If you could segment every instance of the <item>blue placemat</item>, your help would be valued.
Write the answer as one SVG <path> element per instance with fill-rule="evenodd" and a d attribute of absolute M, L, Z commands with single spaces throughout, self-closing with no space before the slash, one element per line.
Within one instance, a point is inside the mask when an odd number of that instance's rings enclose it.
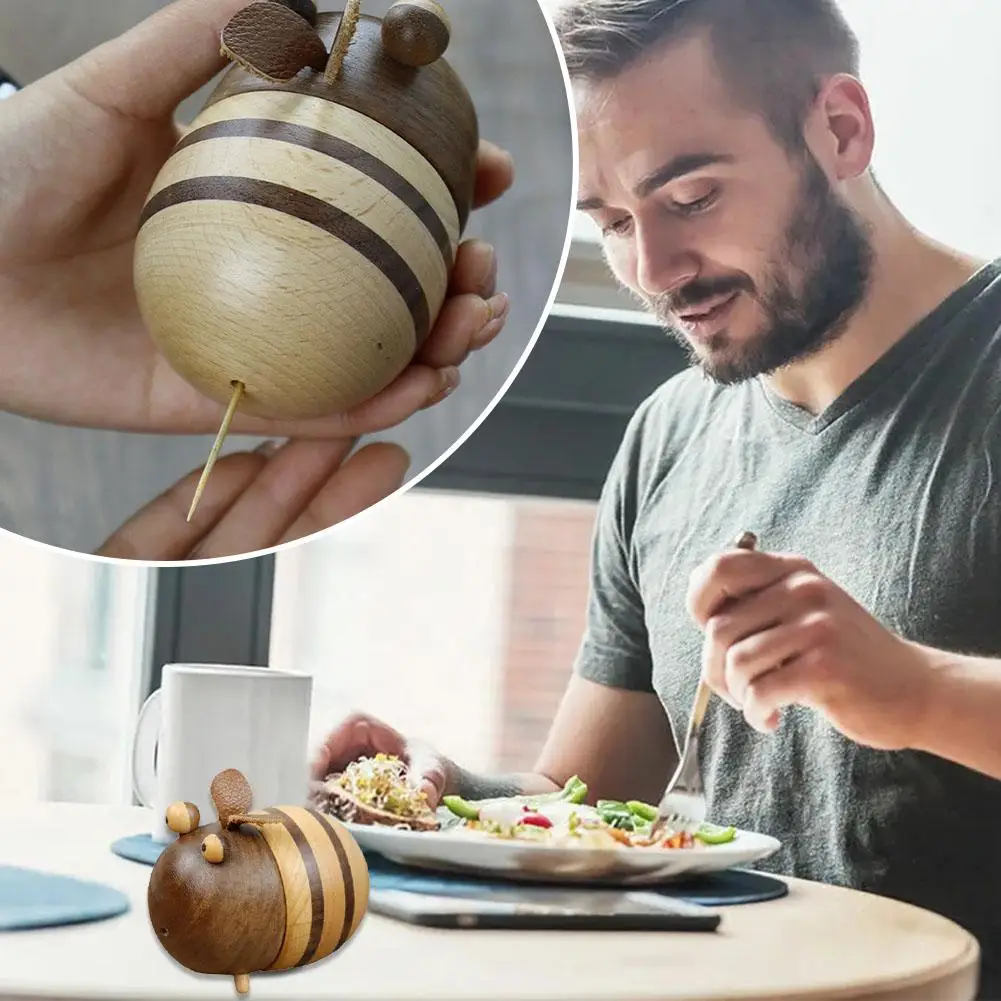
<path fill-rule="evenodd" d="M 760 902 L 780 898 L 788 894 L 787 884 L 768 875 L 744 869 L 731 869 L 690 880 L 656 887 L 641 887 L 644 893 L 652 892 L 710 907 L 730 906 Z M 377 855 L 366 853 L 373 889 L 390 889 L 441 896 L 477 897 L 511 888 L 511 882 L 487 879 L 480 880 L 462 876 L 444 875 L 405 868 Z M 530 885 L 541 887 L 546 883 L 533 881 Z M 567 890 L 566 884 L 551 884 Z"/>
<path fill-rule="evenodd" d="M 744 869 L 731 869 L 668 885 L 642 889 L 709 907 L 732 906 L 773 900 L 787 895 L 788 887 L 785 882 L 762 873 Z M 476 897 L 512 886 L 509 882 L 440 874 L 406 868 L 394 863 L 375 853 L 365 852 L 373 889 L 392 889 L 437 896 Z M 150 834 L 122 838 L 112 845 L 112 851 L 124 858 L 152 866 L 165 847 L 151 840 Z M 538 887 L 546 884 L 532 883 Z"/>
<path fill-rule="evenodd" d="M 150 834 L 146 833 L 123 837 L 115 841 L 110 847 L 113 853 L 127 860 L 147 865 L 153 866 L 166 846 L 153 840 Z"/>
<path fill-rule="evenodd" d="M 121 915 L 130 909 L 130 903 L 125 895 L 110 886 L 32 869 L 0 865 L 0 931 L 9 931 L 45 928 L 103 920 Z"/>

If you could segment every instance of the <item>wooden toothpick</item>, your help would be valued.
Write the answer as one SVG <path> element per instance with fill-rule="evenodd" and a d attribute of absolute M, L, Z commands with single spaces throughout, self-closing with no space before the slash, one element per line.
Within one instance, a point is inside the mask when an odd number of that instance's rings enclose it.
<path fill-rule="evenodd" d="M 215 464 L 238 405 L 245 390 L 244 383 L 237 381 L 233 381 L 233 393 L 208 459 L 200 478 L 187 517 L 187 522 L 191 521 L 206 485 L 209 476 Z"/>

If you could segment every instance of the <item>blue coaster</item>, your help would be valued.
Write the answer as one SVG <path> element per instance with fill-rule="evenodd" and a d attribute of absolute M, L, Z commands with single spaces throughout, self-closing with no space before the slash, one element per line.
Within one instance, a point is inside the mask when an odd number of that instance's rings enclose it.
<path fill-rule="evenodd" d="M 111 847 L 113 853 L 127 860 L 153 866 L 166 846 L 153 840 L 149 833 L 124 837 L 114 842 Z"/>
<path fill-rule="evenodd" d="M 703 876 L 687 881 L 658 886 L 637 888 L 646 893 L 654 893 L 708 907 L 734 906 L 777 899 L 788 895 L 788 885 L 779 879 L 750 870 L 732 869 Z M 511 890 L 511 882 L 489 879 L 479 880 L 460 876 L 442 875 L 405 868 L 375 854 L 365 853 L 369 869 L 372 889 L 398 890 L 430 895 L 460 897 L 480 897 L 486 894 Z M 564 884 L 553 884 L 563 890 L 570 889 Z M 531 885 L 541 887 L 546 883 L 533 881 Z"/>
<path fill-rule="evenodd" d="M 129 899 L 122 893 L 106 885 L 36 870 L 10 866 L 0 866 L 0 931 L 10 931 L 53 927 L 104 920 L 126 913 L 130 908 Z"/>
<path fill-rule="evenodd" d="M 778 879 L 752 870 L 731 869 L 659 887 L 643 887 L 643 892 L 652 892 L 708 907 L 736 906 L 781 898 L 788 894 L 788 884 Z M 375 853 L 365 852 L 372 889 L 398 890 L 437 896 L 475 897 L 510 888 L 511 882 L 439 874 L 403 867 Z M 154 842 L 148 833 L 120 839 L 112 845 L 112 851 L 124 858 L 151 866 L 155 863 L 165 846 Z M 540 882 L 532 882 L 536 886 L 545 886 Z M 554 884 L 566 889 L 565 884 Z"/>

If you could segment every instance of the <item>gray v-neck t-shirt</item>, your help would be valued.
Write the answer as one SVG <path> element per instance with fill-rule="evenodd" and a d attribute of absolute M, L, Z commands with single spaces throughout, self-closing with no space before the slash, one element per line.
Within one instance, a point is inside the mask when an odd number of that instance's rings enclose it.
<path fill-rule="evenodd" d="M 596 524 L 587 625 L 575 670 L 593 682 L 658 694 L 677 736 L 684 733 L 699 675 L 702 634 L 684 608 L 689 576 L 699 563 L 724 549 L 745 529 L 757 533 L 762 548 L 804 555 L 898 635 L 940 649 L 1001 658 L 1001 271 L 1000 261 L 987 266 L 904 336 L 822 414 L 814 417 L 778 398 L 759 380 L 723 389 L 692 368 L 667 382 L 642 404 L 631 421 L 604 489 Z M 978 936 L 984 953 L 982 997 L 1001 999 L 1001 783 L 932 755 L 876 751 L 854 744 L 809 709 L 788 709 L 778 733 L 761 736 L 721 700 L 713 699 L 706 721 L 702 765 L 711 820 L 773 835 L 784 847 L 760 869 L 862 889 L 914 903 L 950 917 Z"/>

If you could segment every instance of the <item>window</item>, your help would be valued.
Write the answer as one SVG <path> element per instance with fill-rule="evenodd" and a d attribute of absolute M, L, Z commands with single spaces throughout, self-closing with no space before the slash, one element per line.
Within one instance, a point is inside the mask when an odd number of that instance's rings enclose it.
<path fill-rule="evenodd" d="M 567 681 L 583 626 L 594 502 L 413 490 L 370 517 L 350 522 L 324 538 L 277 554 L 270 664 L 306 671 L 314 676 L 314 743 L 351 710 L 369 711 L 409 735 L 423 738 L 468 767 L 487 769 L 531 768 Z"/>
<path fill-rule="evenodd" d="M 0 758 L 0 792 L 5 802 L 27 800 L 123 803 L 130 802 L 129 753 L 133 722 L 147 682 L 147 645 L 154 575 L 144 567 L 119 567 L 84 559 L 1 533 L 0 538 L 0 656 L 0 731 L 3 735 L 3 752 Z"/>

